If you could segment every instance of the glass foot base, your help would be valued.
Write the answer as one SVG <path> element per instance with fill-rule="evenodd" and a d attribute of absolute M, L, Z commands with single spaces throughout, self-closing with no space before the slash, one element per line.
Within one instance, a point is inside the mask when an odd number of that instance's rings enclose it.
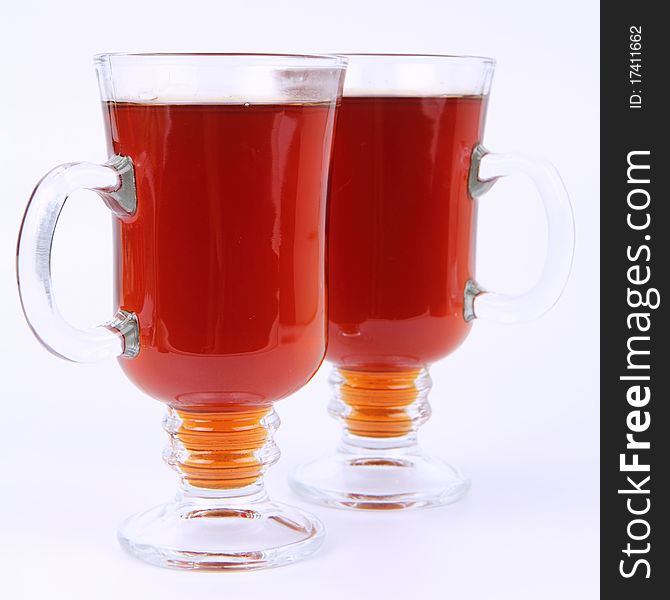
<path fill-rule="evenodd" d="M 470 483 L 459 470 L 438 459 L 424 455 L 420 451 L 410 452 L 394 451 L 393 455 L 383 451 L 359 453 L 341 450 L 336 453 L 300 466 L 290 476 L 291 487 L 302 496 L 311 501 L 323 505 L 341 508 L 379 510 L 407 509 L 445 505 L 457 501 L 467 493 Z"/>
<path fill-rule="evenodd" d="M 316 551 L 323 541 L 324 530 L 319 520 L 299 509 L 266 500 L 250 502 L 239 499 L 239 503 L 207 498 L 181 498 L 130 517 L 119 527 L 118 538 L 123 548 L 133 555 L 149 563 L 160 566 L 181 569 L 222 570 L 248 570 L 275 567 L 302 559 Z"/>

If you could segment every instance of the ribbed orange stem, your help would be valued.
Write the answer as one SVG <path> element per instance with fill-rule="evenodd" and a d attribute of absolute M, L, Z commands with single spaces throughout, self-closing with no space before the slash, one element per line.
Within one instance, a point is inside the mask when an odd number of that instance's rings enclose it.
<path fill-rule="evenodd" d="M 175 410 L 174 414 L 182 421 L 172 435 L 177 446 L 175 466 L 189 484 L 198 488 L 221 489 L 238 488 L 253 484 L 261 476 L 264 465 L 257 452 L 266 445 L 270 433 L 261 420 L 272 410 L 267 407 L 251 407 L 243 410 L 209 412 L 182 410 Z"/>
<path fill-rule="evenodd" d="M 402 371 L 372 372 L 339 368 L 338 371 L 343 380 L 339 387 L 339 399 L 352 410 L 346 417 L 346 426 L 350 433 L 359 436 L 375 438 L 386 438 L 403 436 L 411 432 L 413 425 L 413 418 L 406 409 L 417 400 L 419 392 L 415 382 L 421 370 L 415 369 Z"/>

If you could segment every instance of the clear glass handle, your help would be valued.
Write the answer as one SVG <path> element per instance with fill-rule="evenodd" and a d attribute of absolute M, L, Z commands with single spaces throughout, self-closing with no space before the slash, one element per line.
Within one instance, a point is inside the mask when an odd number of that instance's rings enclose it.
<path fill-rule="evenodd" d="M 473 151 L 469 181 L 469 190 L 472 197 L 476 198 L 487 192 L 499 177 L 514 174 L 523 174 L 529 177 L 536 186 L 544 206 L 548 230 L 548 243 L 547 256 L 541 276 L 534 286 L 522 294 L 514 295 L 486 291 L 475 281 L 468 281 L 465 289 L 464 318 L 468 321 L 478 318 L 510 323 L 533 320 L 548 311 L 558 300 L 565 286 L 571 269 L 574 247 L 574 219 L 568 194 L 556 169 L 548 162 L 516 154 L 492 154 L 479 144 Z"/>
<path fill-rule="evenodd" d="M 50 267 L 53 238 L 59 216 L 68 197 L 77 190 L 84 189 L 97 192 L 106 204 L 118 216 L 134 214 L 136 205 L 135 185 L 132 161 L 127 157 L 115 156 L 103 165 L 84 163 L 70 163 L 54 168 L 38 183 L 27 206 L 19 235 L 17 254 L 17 276 L 23 311 L 34 334 L 49 351 L 65 359 L 77 362 L 95 362 L 107 358 L 120 356 L 133 357 L 139 353 L 139 329 L 136 315 L 122 310 L 104 325 L 87 329 L 76 328 L 66 321 L 59 312 L 54 296 Z"/>

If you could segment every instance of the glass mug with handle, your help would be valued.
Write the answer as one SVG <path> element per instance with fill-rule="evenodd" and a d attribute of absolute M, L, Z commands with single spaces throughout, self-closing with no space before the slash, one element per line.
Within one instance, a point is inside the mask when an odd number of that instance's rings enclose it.
<path fill-rule="evenodd" d="M 253 569 L 293 562 L 313 552 L 322 542 L 323 529 L 318 520 L 299 509 L 271 502 L 263 489 L 263 472 L 279 458 L 272 436 L 279 422 L 272 403 L 298 390 L 311 378 L 323 360 L 327 339 L 324 295 L 326 198 L 335 108 L 341 95 L 346 59 L 337 56 L 110 54 L 96 57 L 110 159 L 105 164 L 69 163 L 50 171 L 36 187 L 25 214 L 19 239 L 17 270 L 22 306 L 34 333 L 51 352 L 72 361 L 91 362 L 117 356 L 126 375 L 143 391 L 169 406 L 164 426 L 171 440 L 164 459 L 179 472 L 181 488 L 175 501 L 128 518 L 118 531 L 121 544 L 137 557 L 162 566 L 209 569 Z M 58 313 L 50 273 L 51 246 L 58 216 L 69 195 L 80 188 L 97 192 L 114 214 L 117 313 L 106 325 L 85 330 L 73 327 Z"/>
<path fill-rule="evenodd" d="M 466 493 L 470 483 L 458 469 L 424 453 L 417 444 L 417 430 L 429 417 L 429 365 L 453 352 L 467 336 L 474 318 L 516 323 L 540 316 L 556 302 L 566 283 L 571 266 L 574 241 L 574 225 L 569 199 L 557 171 L 546 163 L 519 155 L 491 153 L 481 145 L 488 94 L 495 64 L 492 59 L 473 57 L 392 55 L 347 55 L 349 62 L 338 119 L 330 184 L 328 237 L 329 335 L 327 359 L 335 366 L 331 377 L 334 393 L 328 411 L 343 424 L 342 442 L 334 453 L 299 467 L 291 476 L 292 487 L 310 500 L 335 507 L 385 509 L 431 506 L 454 502 Z M 502 176 L 521 173 L 533 180 L 544 205 L 549 233 L 547 258 L 542 275 L 534 287 L 519 296 L 486 291 L 474 278 L 477 200 Z"/>

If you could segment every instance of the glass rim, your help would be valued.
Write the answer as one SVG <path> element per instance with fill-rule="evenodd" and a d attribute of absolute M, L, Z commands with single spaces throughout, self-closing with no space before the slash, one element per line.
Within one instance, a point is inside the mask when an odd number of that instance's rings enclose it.
<path fill-rule="evenodd" d="M 390 59 L 396 58 L 397 59 L 426 59 L 431 60 L 433 59 L 446 60 L 476 62 L 483 65 L 496 66 L 496 59 L 478 55 L 433 54 L 427 53 L 387 53 L 345 52 L 336 54 L 337 56 L 348 57 L 360 57 Z"/>
<path fill-rule="evenodd" d="M 181 52 L 110 52 L 94 54 L 93 59 L 95 65 L 102 65 L 115 58 L 128 59 L 168 59 L 173 58 L 178 60 L 191 58 L 195 59 L 218 58 L 223 59 L 248 58 L 259 59 L 271 66 L 272 61 L 293 60 L 302 60 L 314 67 L 324 66 L 335 67 L 345 67 L 347 63 L 346 55 L 339 54 L 327 54 L 273 53 L 255 53 Z"/>

